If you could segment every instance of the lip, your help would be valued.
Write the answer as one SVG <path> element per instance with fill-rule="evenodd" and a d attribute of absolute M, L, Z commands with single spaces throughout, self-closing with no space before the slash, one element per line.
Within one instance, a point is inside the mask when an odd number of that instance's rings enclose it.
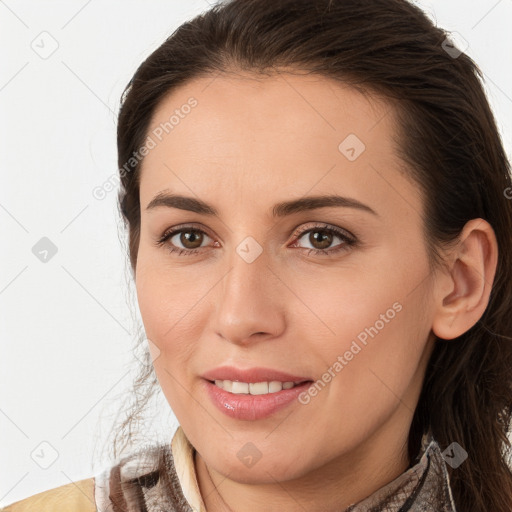
<path fill-rule="evenodd" d="M 313 381 L 310 377 L 300 376 L 269 368 L 257 367 L 242 369 L 229 366 L 220 366 L 201 375 L 205 392 L 217 408 L 228 416 L 239 420 L 252 421 L 266 418 L 288 406 L 294 402 L 298 404 L 298 396 L 308 388 Z M 216 386 L 214 380 L 227 380 L 251 383 L 276 381 L 297 383 L 293 388 L 263 395 L 237 394 L 231 393 Z"/>
<path fill-rule="evenodd" d="M 213 383 L 206 379 L 202 379 L 202 383 L 205 388 L 205 392 L 210 398 L 214 405 L 222 412 L 228 416 L 235 419 L 249 421 L 264 419 L 292 404 L 299 405 L 298 396 L 309 388 L 312 382 L 308 381 L 289 389 L 263 395 L 238 394 L 234 394 L 218 387 Z"/>
<path fill-rule="evenodd" d="M 202 378 L 209 381 L 220 380 L 225 380 L 238 381 L 250 383 L 265 382 L 275 381 L 300 383 L 314 380 L 310 377 L 294 375 L 278 370 L 260 367 L 256 367 L 245 369 L 236 368 L 231 366 L 222 366 L 211 370 L 203 374 Z"/>

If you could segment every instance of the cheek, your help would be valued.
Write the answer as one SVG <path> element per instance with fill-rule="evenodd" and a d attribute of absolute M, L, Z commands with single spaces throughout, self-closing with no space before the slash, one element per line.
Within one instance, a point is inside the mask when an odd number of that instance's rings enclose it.
<path fill-rule="evenodd" d="M 344 402 L 348 395 L 354 396 L 354 385 L 362 392 L 359 400 L 367 401 L 369 397 L 385 394 L 393 395 L 386 386 L 398 393 L 403 392 L 414 377 L 430 331 L 428 293 L 423 285 L 417 286 L 428 274 L 428 267 L 419 260 L 414 267 L 406 262 L 392 264 L 393 259 L 389 257 L 389 265 L 384 264 L 385 258 L 379 258 L 379 266 L 365 266 L 366 271 L 342 272 L 310 280 L 302 280 L 294 289 L 300 300 L 289 310 L 294 312 L 293 322 L 300 330 L 304 344 L 304 353 L 308 353 L 308 359 L 316 362 L 314 366 L 316 373 L 329 378 L 324 372 L 344 376 L 332 380 L 331 393 L 342 396 Z M 379 382 L 379 376 L 385 383 Z"/>
<path fill-rule="evenodd" d="M 137 269 L 136 282 L 137 299 L 142 319 L 147 337 L 155 343 L 162 353 L 175 352 L 176 347 L 180 347 L 180 340 L 187 341 L 188 346 L 193 338 L 191 331 L 198 323 L 192 321 L 194 314 L 194 309 L 201 295 L 197 279 L 191 279 L 187 272 L 180 270 L 165 269 L 157 265 L 152 265 L 143 261 Z"/>
<path fill-rule="evenodd" d="M 325 398 L 333 404 L 332 411 L 339 411 L 339 420 L 344 424 L 346 410 L 354 411 L 355 415 L 359 417 L 376 415 L 383 418 L 401 403 L 412 411 L 415 407 L 412 397 L 419 378 L 418 371 L 430 330 L 428 307 L 418 289 L 415 294 L 408 295 L 397 289 L 374 289 L 359 301 L 348 301 L 345 296 L 340 303 L 337 317 L 332 310 L 332 327 L 338 337 L 330 337 L 327 344 L 322 346 L 322 360 L 336 377 L 331 379 L 332 384 Z"/>
<path fill-rule="evenodd" d="M 400 298 L 399 288 L 394 284 L 401 281 L 390 274 L 389 282 L 382 286 L 376 284 L 373 275 L 368 271 L 364 272 L 359 269 L 343 268 L 338 271 L 331 271 L 309 277 L 303 274 L 300 280 L 293 280 L 294 295 L 288 298 L 296 302 L 293 306 L 287 307 L 288 311 L 294 312 L 294 322 L 306 328 L 308 333 L 301 337 L 305 342 L 317 339 L 315 343 L 324 353 L 336 356 L 349 348 L 351 340 L 358 338 L 364 341 L 366 329 L 371 328 L 377 322 L 378 331 L 384 331 L 390 322 L 394 322 L 399 315 L 396 310 L 400 308 Z M 380 318 L 384 314 L 384 321 Z"/>
<path fill-rule="evenodd" d="M 187 391 L 191 368 L 194 354 L 197 350 L 197 345 L 194 340 L 200 340 L 199 323 L 195 317 L 198 311 L 198 297 L 203 295 L 186 283 L 187 279 L 177 279 L 179 272 L 165 271 L 160 267 L 141 261 L 137 270 L 136 281 L 137 298 L 146 336 L 150 340 L 149 349 L 157 353 L 157 357 L 153 359 L 153 366 L 162 391 L 173 412 L 181 420 L 190 413 L 190 396 Z M 153 343 L 157 348 L 150 349 Z"/>

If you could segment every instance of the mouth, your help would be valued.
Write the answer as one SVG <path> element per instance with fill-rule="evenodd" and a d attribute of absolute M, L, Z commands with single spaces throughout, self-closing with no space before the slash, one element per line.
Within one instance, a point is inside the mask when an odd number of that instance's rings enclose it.
<path fill-rule="evenodd" d="M 308 389 L 313 379 L 306 376 L 296 375 L 275 369 L 262 367 L 240 368 L 230 366 L 220 366 L 201 375 L 205 392 L 215 406 L 226 415 L 237 420 L 254 421 L 268 418 L 279 411 L 290 406 L 300 404 L 298 397 Z"/>
<path fill-rule="evenodd" d="M 306 391 L 314 381 L 310 379 L 288 380 L 257 380 L 253 382 L 240 380 L 222 379 L 207 379 L 203 377 L 204 391 L 211 401 L 223 414 L 236 420 L 249 421 L 263 420 L 272 416 L 282 410 L 292 406 L 297 407 L 302 403 L 299 399 L 300 395 Z"/>

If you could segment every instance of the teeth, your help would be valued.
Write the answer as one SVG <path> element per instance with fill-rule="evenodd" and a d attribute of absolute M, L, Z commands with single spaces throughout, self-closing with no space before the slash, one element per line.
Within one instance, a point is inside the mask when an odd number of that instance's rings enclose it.
<path fill-rule="evenodd" d="M 278 392 L 284 389 L 284 390 L 292 388 L 299 383 L 274 381 L 267 382 L 247 383 L 238 381 L 222 380 L 215 380 L 215 385 L 223 390 L 236 394 L 243 394 L 260 395 Z"/>
<path fill-rule="evenodd" d="M 269 383 L 267 382 L 261 382 L 257 383 L 250 383 L 249 386 L 249 393 L 252 395 L 257 395 L 268 394 L 269 392 Z"/>
<path fill-rule="evenodd" d="M 275 392 L 281 391 L 283 389 L 283 385 L 281 382 L 277 381 L 271 381 L 270 383 L 269 381 L 268 389 L 270 393 Z"/>
<path fill-rule="evenodd" d="M 232 388 L 231 392 L 235 394 L 248 394 L 249 392 L 249 385 L 250 384 L 242 382 L 234 381 L 232 383 Z"/>

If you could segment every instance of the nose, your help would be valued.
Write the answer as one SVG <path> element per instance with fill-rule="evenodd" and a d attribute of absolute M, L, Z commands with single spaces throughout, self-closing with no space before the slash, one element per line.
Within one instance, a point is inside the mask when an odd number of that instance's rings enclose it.
<path fill-rule="evenodd" d="M 285 288 L 269 263 L 265 250 L 253 261 L 247 260 L 234 250 L 229 262 L 230 267 L 218 288 L 218 303 L 215 310 L 214 327 L 216 334 L 227 341 L 240 345 L 245 345 L 279 336 L 285 328 L 285 319 L 284 302 Z"/>

